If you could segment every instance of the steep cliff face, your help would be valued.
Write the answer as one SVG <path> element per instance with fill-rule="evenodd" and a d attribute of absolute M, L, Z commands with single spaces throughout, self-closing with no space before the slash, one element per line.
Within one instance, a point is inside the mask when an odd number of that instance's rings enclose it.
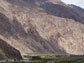
<path fill-rule="evenodd" d="M 18 49 L 22 54 L 31 53 L 46 53 L 63 54 L 61 53 L 68 54 L 84 54 L 84 22 L 83 20 L 84 18 L 80 15 L 76 11 L 59 0 L 0 0 L 0 35 L 5 39 L 3 40 L 7 40 L 7 44 L 8 43 L 12 46 Z"/>
<path fill-rule="evenodd" d="M 19 51 L 12 47 L 4 41 L 1 39 L 0 40 L 0 60 L 7 59 L 22 59 L 22 58 Z"/>

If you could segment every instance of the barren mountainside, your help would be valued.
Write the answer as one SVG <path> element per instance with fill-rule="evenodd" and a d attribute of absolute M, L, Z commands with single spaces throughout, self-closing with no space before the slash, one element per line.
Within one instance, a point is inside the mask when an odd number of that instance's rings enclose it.
<path fill-rule="evenodd" d="M 60 54 L 84 54 L 84 19 L 76 10 L 65 4 L 59 0 L 0 0 L 0 34 L 7 42 L 9 44 L 13 47 L 14 47 L 20 51 L 22 55 L 29 53 L 42 53 L 49 54 L 47 53 Z"/>
<path fill-rule="evenodd" d="M 78 15 L 81 15 L 84 19 L 84 9 L 80 7 L 73 5 L 68 5 L 77 12 L 80 14 Z"/>

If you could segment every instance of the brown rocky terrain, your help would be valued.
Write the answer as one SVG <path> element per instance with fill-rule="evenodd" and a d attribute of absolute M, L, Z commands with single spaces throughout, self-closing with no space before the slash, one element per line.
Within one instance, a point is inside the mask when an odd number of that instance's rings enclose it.
<path fill-rule="evenodd" d="M 43 53 L 64 54 L 84 54 L 84 18 L 76 11 L 70 7 L 59 0 L 0 0 L 0 34 L 3 39 L 7 41 L 7 43 L 19 50 L 22 54 L 33 53 Z"/>
<path fill-rule="evenodd" d="M 0 40 L 0 60 L 7 59 L 22 59 L 22 58 L 19 51 L 12 47 L 4 41 L 1 39 Z"/>

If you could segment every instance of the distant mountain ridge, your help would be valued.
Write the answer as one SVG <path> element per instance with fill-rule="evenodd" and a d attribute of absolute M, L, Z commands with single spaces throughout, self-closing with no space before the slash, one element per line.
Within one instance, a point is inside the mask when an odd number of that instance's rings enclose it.
<path fill-rule="evenodd" d="M 68 5 L 72 7 L 72 9 L 74 9 L 76 11 L 84 18 L 84 9 L 75 5 Z"/>
<path fill-rule="evenodd" d="M 75 9 L 80 11 L 84 12 L 84 9 L 78 6 L 74 5 L 71 4 L 70 6 Z"/>

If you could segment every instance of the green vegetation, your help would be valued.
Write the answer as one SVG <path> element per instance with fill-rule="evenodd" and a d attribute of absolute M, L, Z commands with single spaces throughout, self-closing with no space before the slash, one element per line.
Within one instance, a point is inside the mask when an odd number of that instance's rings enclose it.
<path fill-rule="evenodd" d="M 36 55 L 24 55 L 25 58 L 30 58 L 30 59 L 32 62 L 26 62 L 29 63 L 49 63 L 47 62 L 51 63 L 51 62 L 48 61 L 52 61 L 52 63 L 75 63 L 79 63 L 84 62 L 84 58 L 78 59 L 77 57 L 81 56 L 79 55 L 49 55 L 51 56 L 47 55 L 38 55 L 40 56 Z M 55 59 L 54 61 L 52 60 Z M 63 59 L 64 58 L 66 59 Z M 70 59 L 67 59 L 68 58 Z M 75 59 L 72 59 L 73 58 Z M 34 61 L 32 61 L 32 60 L 33 60 Z"/>
<path fill-rule="evenodd" d="M 62 55 L 64 54 L 58 55 L 49 55 L 51 56 L 47 55 L 39 55 L 41 56 L 29 54 L 28 55 L 24 55 L 25 58 L 29 58 L 36 59 L 52 59 L 64 57 L 69 57 L 71 55 Z"/>

